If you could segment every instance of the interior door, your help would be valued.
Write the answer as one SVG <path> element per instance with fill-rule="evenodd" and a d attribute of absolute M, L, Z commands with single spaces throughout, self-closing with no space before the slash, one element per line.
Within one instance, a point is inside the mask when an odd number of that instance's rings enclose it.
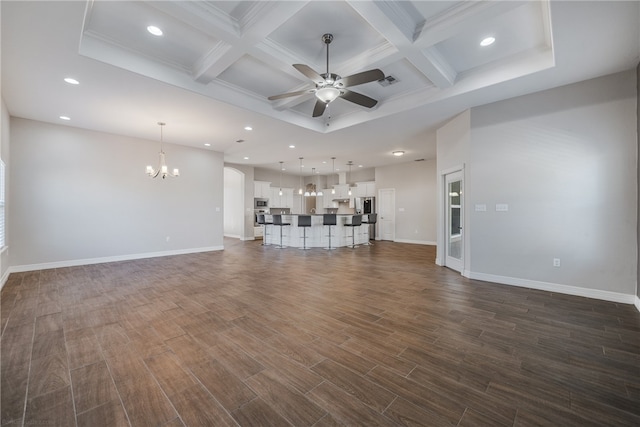
<path fill-rule="evenodd" d="M 463 259 L 464 250 L 463 245 L 464 240 L 463 237 L 463 206 L 464 197 L 463 178 L 462 170 L 445 176 L 445 195 L 446 201 L 446 229 L 445 236 L 446 254 L 445 265 L 457 271 L 462 272 L 464 264 Z"/>
<path fill-rule="evenodd" d="M 378 219 L 380 239 L 394 241 L 395 239 L 395 189 L 381 189 L 379 192 L 379 204 Z"/>

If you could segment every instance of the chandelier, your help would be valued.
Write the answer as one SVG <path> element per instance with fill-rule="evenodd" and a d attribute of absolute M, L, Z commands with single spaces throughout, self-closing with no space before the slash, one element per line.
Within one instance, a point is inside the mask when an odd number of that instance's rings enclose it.
<path fill-rule="evenodd" d="M 156 123 L 160 126 L 160 144 L 159 161 L 159 165 L 157 169 L 155 169 L 150 165 L 146 166 L 146 174 L 153 178 L 160 176 L 164 179 L 168 176 L 172 177 L 176 177 L 180 176 L 178 168 L 173 168 L 173 173 L 170 173 L 166 164 L 165 158 L 165 154 L 163 150 L 163 127 L 167 123 L 161 122 Z"/>

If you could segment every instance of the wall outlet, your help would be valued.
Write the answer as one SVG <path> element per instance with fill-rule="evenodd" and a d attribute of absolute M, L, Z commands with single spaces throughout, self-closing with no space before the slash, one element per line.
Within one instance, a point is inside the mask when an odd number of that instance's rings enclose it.
<path fill-rule="evenodd" d="M 170 242 L 170 236 L 166 236 L 166 242 Z"/>
<path fill-rule="evenodd" d="M 553 261 L 553 266 L 556 267 L 560 267 L 561 263 L 559 258 L 554 258 Z"/>

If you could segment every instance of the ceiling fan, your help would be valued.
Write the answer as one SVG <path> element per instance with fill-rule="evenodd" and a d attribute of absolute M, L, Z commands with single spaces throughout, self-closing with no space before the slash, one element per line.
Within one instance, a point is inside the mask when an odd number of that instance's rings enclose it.
<path fill-rule="evenodd" d="M 386 78 L 380 69 L 374 69 L 344 77 L 329 72 L 329 45 L 333 39 L 333 34 L 323 34 L 322 39 L 326 46 L 326 60 L 327 68 L 326 73 L 320 74 L 315 71 L 308 66 L 303 64 L 293 64 L 294 68 L 312 80 L 315 84 L 315 88 L 276 95 L 268 97 L 269 100 L 276 100 L 284 98 L 302 95 L 308 93 L 314 93 L 317 99 L 312 116 L 317 117 L 322 116 L 328 104 L 339 97 L 359 105 L 369 108 L 374 107 L 378 101 L 362 94 L 351 91 L 345 88 L 379 80 Z"/>

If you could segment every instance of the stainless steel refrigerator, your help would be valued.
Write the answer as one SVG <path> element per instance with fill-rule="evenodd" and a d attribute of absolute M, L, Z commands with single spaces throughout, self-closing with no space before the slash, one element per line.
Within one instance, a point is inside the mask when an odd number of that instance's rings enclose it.
<path fill-rule="evenodd" d="M 375 197 L 356 197 L 355 200 L 355 213 L 365 215 L 376 213 L 375 201 Z M 375 225 L 370 223 L 369 228 L 369 236 L 371 240 L 375 240 Z"/>

